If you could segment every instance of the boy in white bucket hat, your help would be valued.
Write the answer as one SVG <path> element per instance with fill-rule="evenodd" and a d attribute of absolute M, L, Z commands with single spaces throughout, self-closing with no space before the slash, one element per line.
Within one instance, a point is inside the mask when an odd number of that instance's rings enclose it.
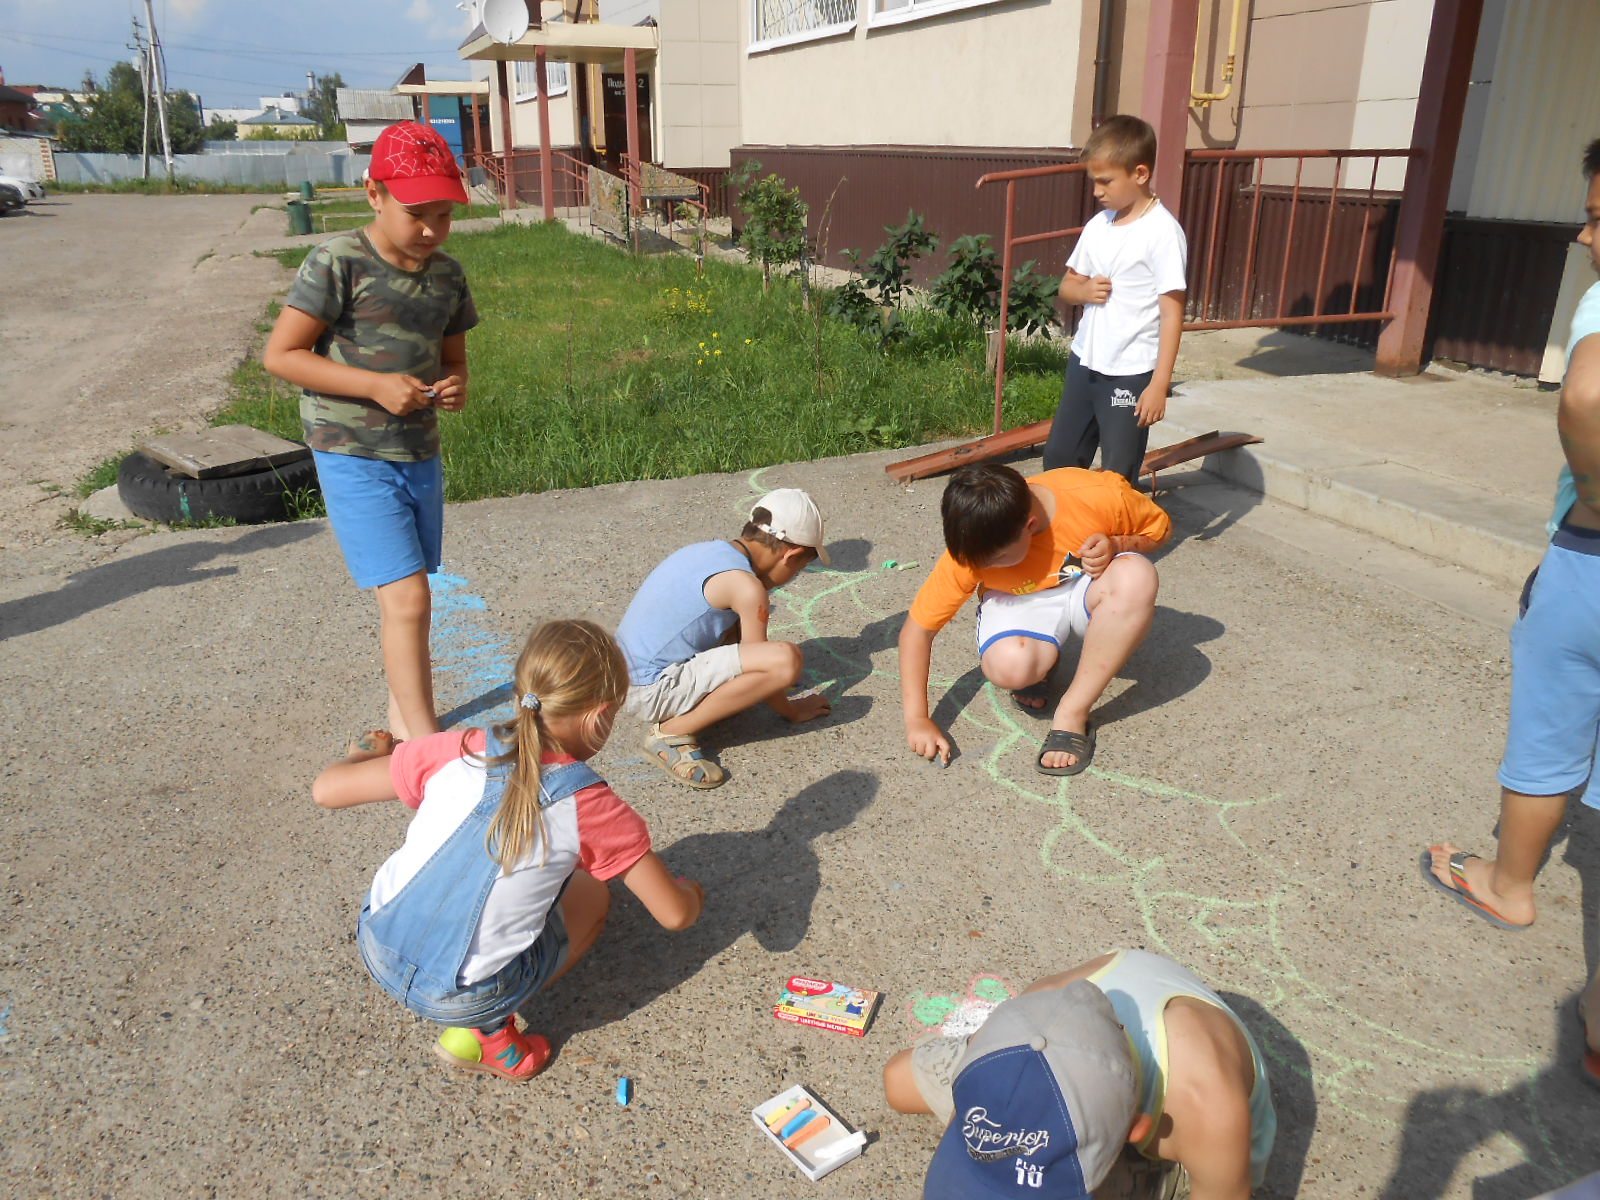
<path fill-rule="evenodd" d="M 630 687 L 624 710 L 650 723 L 643 747 L 649 757 L 676 781 L 701 790 L 718 786 L 728 777 L 722 765 L 704 755 L 698 735 L 713 724 L 762 702 L 792 723 L 828 715 L 831 705 L 820 693 L 789 699 L 788 692 L 800 679 L 803 663 L 798 645 L 768 640 L 769 592 L 789 582 L 814 559 L 829 564 L 821 512 L 806 492 L 784 487 L 758 500 L 738 538 L 692 544 L 665 558 L 643 582 L 618 627 L 617 637 L 629 665 Z"/>
<path fill-rule="evenodd" d="M 1191 972 L 1167 958 L 1140 950 L 1118 950 L 1031 985 L 1023 994 L 1000 1005 L 969 1039 L 936 1036 L 894 1056 L 883 1071 L 886 1099 L 898 1112 L 930 1112 L 949 1122 L 925 1178 L 924 1200 L 982 1200 L 991 1196 L 1048 1200 L 1162 1200 L 1187 1195 L 1193 1200 L 1245 1200 L 1261 1182 L 1277 1126 L 1263 1059 L 1249 1033 L 1218 995 Z"/>

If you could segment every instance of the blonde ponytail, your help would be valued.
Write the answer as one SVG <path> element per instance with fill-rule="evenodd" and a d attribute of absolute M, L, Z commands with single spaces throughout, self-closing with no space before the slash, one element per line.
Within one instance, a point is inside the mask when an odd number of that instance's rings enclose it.
<path fill-rule="evenodd" d="M 628 686 L 626 662 L 614 639 L 596 624 L 583 620 L 554 620 L 543 623 L 532 632 L 518 660 L 514 676 L 516 707 L 514 719 L 495 727 L 495 735 L 506 748 L 504 754 L 484 758 L 489 767 L 511 766 L 500 805 L 487 832 L 486 849 L 506 873 L 538 849 L 541 863 L 546 847 L 541 805 L 540 760 L 545 752 L 564 749 L 549 732 L 548 719 L 582 714 L 603 704 L 621 704 Z"/>

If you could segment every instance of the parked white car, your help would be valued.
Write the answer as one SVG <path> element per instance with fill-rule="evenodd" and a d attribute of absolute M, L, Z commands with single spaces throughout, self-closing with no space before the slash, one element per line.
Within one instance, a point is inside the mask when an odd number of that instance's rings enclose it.
<path fill-rule="evenodd" d="M 17 190 L 27 202 L 46 199 L 46 194 L 42 185 L 36 181 L 0 174 L 0 185 L 8 186 Z"/>

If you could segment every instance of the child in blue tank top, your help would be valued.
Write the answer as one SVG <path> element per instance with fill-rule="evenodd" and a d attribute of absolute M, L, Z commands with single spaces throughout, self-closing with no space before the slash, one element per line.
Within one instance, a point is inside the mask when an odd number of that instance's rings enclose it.
<path fill-rule="evenodd" d="M 803 664 L 800 649 L 792 643 L 768 640 L 769 592 L 789 582 L 815 558 L 827 565 L 821 513 L 808 495 L 799 489 L 778 489 L 758 501 L 738 539 L 697 543 L 675 552 L 658 565 L 645 580 L 618 626 L 618 639 L 627 661 L 630 682 L 625 710 L 650 724 L 643 746 L 649 758 L 676 781 L 698 789 L 716 788 L 727 779 L 725 770 L 701 750 L 697 736 L 711 725 L 762 702 L 793 723 L 827 715 L 831 706 L 821 694 L 790 698 L 787 691 L 799 681 Z"/>
<path fill-rule="evenodd" d="M 446 1026 L 435 1051 L 452 1066 L 521 1081 L 540 1072 L 551 1056 L 548 1040 L 521 1032 L 515 1014 L 534 994 L 559 977 L 590 949 L 603 927 L 611 898 L 605 881 L 619 877 L 663 927 L 679 931 L 696 923 L 705 899 L 699 883 L 674 878 L 652 848 L 644 821 L 586 763 L 605 744 L 627 685 L 626 665 L 613 638 L 591 622 L 564 620 L 544 623 L 532 633 L 515 667 L 518 705 L 513 719 L 488 731 L 446 732 L 398 744 L 385 732 L 368 733 L 313 783 L 313 799 L 331 809 L 398 798 L 417 811 L 403 845 L 377 872 L 358 922 L 358 947 L 370 976 L 411 1011 Z"/>

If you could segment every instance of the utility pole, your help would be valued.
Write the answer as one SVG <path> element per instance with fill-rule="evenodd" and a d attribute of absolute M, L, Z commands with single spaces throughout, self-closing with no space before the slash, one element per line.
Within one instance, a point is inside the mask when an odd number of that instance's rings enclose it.
<path fill-rule="evenodd" d="M 149 61 L 139 22 L 135 16 L 132 20 L 133 36 L 133 44 L 128 47 L 137 54 L 138 69 L 141 81 L 143 98 L 143 122 L 141 138 L 142 168 L 142 178 L 149 179 L 150 91 Z"/>
<path fill-rule="evenodd" d="M 174 183 L 174 167 L 166 108 L 166 89 L 163 57 L 152 9 L 152 0 L 145 0 L 147 23 L 149 30 L 150 57 L 157 100 L 157 110 L 168 183 Z"/>

